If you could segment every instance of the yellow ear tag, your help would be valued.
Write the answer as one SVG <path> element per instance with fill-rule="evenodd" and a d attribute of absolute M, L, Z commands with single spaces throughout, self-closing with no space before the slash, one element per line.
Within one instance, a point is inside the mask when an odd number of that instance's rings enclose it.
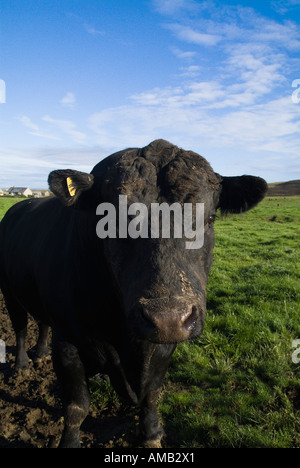
<path fill-rule="evenodd" d="M 69 177 L 67 177 L 67 185 L 69 192 L 70 196 L 73 197 L 74 197 L 76 193 L 76 189 L 73 185 L 73 182 L 71 178 Z"/>

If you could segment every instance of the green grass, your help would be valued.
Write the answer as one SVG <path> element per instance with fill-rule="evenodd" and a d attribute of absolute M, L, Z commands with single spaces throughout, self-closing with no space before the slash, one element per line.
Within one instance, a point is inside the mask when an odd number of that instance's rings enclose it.
<path fill-rule="evenodd" d="M 16 203 L 22 200 L 22 198 L 14 197 L 0 197 L 0 222 L 1 220 L 8 209 Z"/>
<path fill-rule="evenodd" d="M 179 345 L 168 372 L 164 395 L 160 406 L 171 446 L 194 447 L 300 447 L 300 366 L 292 362 L 292 341 L 300 337 L 300 252 L 299 248 L 300 232 L 300 197 L 286 198 L 267 198 L 257 208 L 246 214 L 229 216 L 215 222 L 216 246 L 214 252 L 214 263 L 208 283 L 208 308 L 204 333 L 199 340 Z M 268 221 L 276 215 L 276 222 Z"/>
<path fill-rule="evenodd" d="M 228 447 L 300 448 L 300 364 L 292 363 L 292 342 L 300 337 L 300 197 L 265 199 L 258 207 L 248 213 L 218 219 L 215 224 L 216 242 L 214 253 L 214 263 L 208 282 L 208 309 L 203 336 L 195 341 L 179 344 L 167 373 L 163 394 L 160 401 L 160 411 L 164 420 L 167 436 L 167 444 L 171 447 L 205 447 L 209 448 Z M 115 406 L 116 396 L 107 386 L 107 382 L 93 385 L 93 403 L 103 409 Z M 100 397 L 98 390 L 107 392 Z"/>

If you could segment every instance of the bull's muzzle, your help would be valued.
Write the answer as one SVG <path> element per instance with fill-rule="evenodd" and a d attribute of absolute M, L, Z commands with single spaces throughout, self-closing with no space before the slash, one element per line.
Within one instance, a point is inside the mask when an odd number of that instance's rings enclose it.
<path fill-rule="evenodd" d="M 199 335 L 203 328 L 204 315 L 201 311 L 201 308 L 197 305 L 190 304 L 188 305 L 169 308 L 158 308 L 150 307 L 144 304 L 139 304 L 139 307 L 135 308 L 135 317 L 137 326 L 135 329 L 140 337 L 149 341 L 159 343 L 178 343 Z"/>

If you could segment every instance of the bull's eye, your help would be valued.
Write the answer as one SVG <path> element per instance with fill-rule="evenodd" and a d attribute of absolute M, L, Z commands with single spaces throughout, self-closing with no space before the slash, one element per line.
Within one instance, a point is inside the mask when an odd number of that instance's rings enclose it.
<path fill-rule="evenodd" d="M 210 216 L 208 222 L 209 225 L 212 225 L 215 221 L 217 217 L 217 216 L 218 215 L 214 214 Z"/>

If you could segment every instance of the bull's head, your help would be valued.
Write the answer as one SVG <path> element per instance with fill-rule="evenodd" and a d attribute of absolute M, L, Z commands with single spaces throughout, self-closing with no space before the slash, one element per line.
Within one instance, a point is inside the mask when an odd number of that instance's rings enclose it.
<path fill-rule="evenodd" d="M 130 332 L 138 338 L 160 343 L 175 343 L 198 336 L 202 332 L 206 309 L 206 288 L 208 276 L 212 263 L 212 253 L 214 245 L 214 221 L 218 208 L 224 213 L 240 213 L 249 210 L 262 200 L 266 192 L 267 184 L 263 179 L 251 176 L 223 177 L 215 173 L 205 159 L 195 153 L 183 150 L 163 140 L 156 140 L 144 149 L 129 149 L 115 154 L 102 161 L 88 174 L 70 170 L 52 172 L 49 177 L 50 188 L 67 206 L 107 216 L 106 221 L 102 221 L 101 228 L 107 223 L 107 234 L 101 244 L 112 279 L 112 284 L 117 285 Z M 153 206 L 164 204 L 183 208 L 187 205 L 203 207 L 201 223 L 203 237 L 199 248 L 187 248 L 187 229 L 181 229 L 182 235 L 175 235 L 177 218 L 171 215 L 170 236 L 153 236 Z M 189 226 L 195 228 L 197 211 L 193 210 L 193 223 Z M 126 208 L 120 205 L 120 200 L 126 200 Z M 130 232 L 129 225 L 133 221 L 134 229 Z M 183 214 L 180 223 L 187 219 Z M 133 213 L 140 216 L 132 219 Z"/>

